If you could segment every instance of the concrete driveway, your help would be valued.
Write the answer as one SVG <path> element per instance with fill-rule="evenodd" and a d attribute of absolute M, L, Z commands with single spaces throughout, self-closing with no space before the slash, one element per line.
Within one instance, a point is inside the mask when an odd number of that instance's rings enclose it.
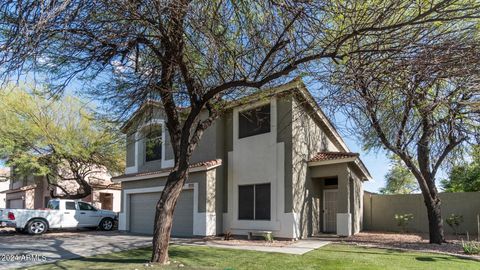
<path fill-rule="evenodd" d="M 34 236 L 21 234 L 17 234 L 11 231 L 2 231 L 0 234 L 0 269 L 10 269 L 57 261 L 63 259 L 70 259 L 114 252 L 143 247 L 151 245 L 151 236 L 133 235 L 119 232 L 85 231 L 52 232 L 39 236 Z"/>

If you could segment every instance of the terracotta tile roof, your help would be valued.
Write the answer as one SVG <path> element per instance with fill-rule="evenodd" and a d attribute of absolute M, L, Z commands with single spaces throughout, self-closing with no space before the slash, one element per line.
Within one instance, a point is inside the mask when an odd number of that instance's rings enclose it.
<path fill-rule="evenodd" d="M 329 160 L 344 159 L 354 157 L 358 157 L 359 155 L 358 153 L 348 152 L 319 152 L 311 159 L 310 160 L 311 162 Z"/>
<path fill-rule="evenodd" d="M 165 169 L 154 171 L 139 173 L 125 174 L 113 177 L 112 176 L 112 180 L 114 179 L 130 177 L 135 177 L 144 176 L 155 175 L 157 174 L 170 172 L 172 168 L 165 168 Z M 192 168 L 205 167 L 209 168 L 215 166 L 223 164 L 221 159 L 216 159 L 214 160 L 210 160 L 196 163 L 190 164 L 189 168 L 192 169 Z"/>

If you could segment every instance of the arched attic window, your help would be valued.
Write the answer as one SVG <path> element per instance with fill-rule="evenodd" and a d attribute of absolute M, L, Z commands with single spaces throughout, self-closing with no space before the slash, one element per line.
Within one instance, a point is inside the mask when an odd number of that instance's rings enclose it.
<path fill-rule="evenodd" d="M 145 160 L 146 162 L 158 160 L 162 160 L 162 149 L 163 145 L 162 130 L 162 124 L 150 124 L 142 129 L 142 133 L 145 139 Z"/>

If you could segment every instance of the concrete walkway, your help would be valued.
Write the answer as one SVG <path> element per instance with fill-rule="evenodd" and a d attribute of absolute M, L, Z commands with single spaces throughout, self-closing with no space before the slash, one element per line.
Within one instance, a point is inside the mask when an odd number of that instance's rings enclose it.
<path fill-rule="evenodd" d="M 180 245 L 201 246 L 230 249 L 243 250 L 247 250 L 265 252 L 272 252 L 290 254 L 298 255 L 302 255 L 306 253 L 324 246 L 330 243 L 329 241 L 324 241 L 315 239 L 311 239 L 299 240 L 292 244 L 284 246 L 273 246 L 251 245 L 240 244 L 236 245 L 226 244 L 221 244 L 217 242 L 199 240 L 185 239 L 174 239 L 171 243 Z"/>

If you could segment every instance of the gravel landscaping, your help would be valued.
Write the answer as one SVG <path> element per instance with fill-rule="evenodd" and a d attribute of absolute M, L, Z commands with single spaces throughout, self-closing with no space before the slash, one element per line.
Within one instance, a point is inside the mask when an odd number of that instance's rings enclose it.
<path fill-rule="evenodd" d="M 290 241 L 284 240 L 286 241 L 276 240 L 270 241 L 260 240 L 234 239 L 236 238 L 229 240 L 224 240 L 223 238 L 219 237 L 211 237 L 207 238 L 204 238 L 204 240 L 209 242 L 209 243 L 221 245 L 234 246 L 262 246 L 279 247 L 283 247 L 288 246 L 294 243 L 296 242 L 294 241 Z"/>
<path fill-rule="evenodd" d="M 473 259 L 480 260 L 480 255 L 469 255 L 465 254 L 462 248 L 462 239 L 466 240 L 466 235 L 455 236 L 451 235 L 446 235 L 447 243 L 441 245 L 429 244 L 428 234 L 418 234 L 408 233 L 404 234 L 388 232 L 361 232 L 353 236 L 346 238 L 328 238 L 329 241 L 336 242 L 340 242 L 358 245 L 360 246 L 384 248 L 405 250 L 441 253 L 453 255 L 467 256 Z M 476 239 L 476 236 L 470 236 L 470 239 Z"/>

